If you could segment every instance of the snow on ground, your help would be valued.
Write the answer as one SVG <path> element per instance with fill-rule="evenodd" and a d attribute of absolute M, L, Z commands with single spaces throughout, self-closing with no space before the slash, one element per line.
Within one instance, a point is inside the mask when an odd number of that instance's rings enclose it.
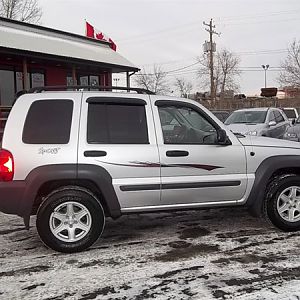
<path fill-rule="evenodd" d="M 39 240 L 32 217 L 30 231 L 25 231 L 21 218 L 0 214 L 0 299 L 41 299 L 45 300 L 72 299 L 86 300 L 91 299 L 132 299 L 136 300 L 149 299 L 231 299 L 245 300 L 260 299 L 300 300 L 300 233 L 285 233 L 277 230 L 266 222 L 250 217 L 244 209 L 221 209 L 134 215 L 124 216 L 116 221 L 108 219 L 103 237 L 88 251 L 75 254 L 61 254 L 46 248 Z"/>

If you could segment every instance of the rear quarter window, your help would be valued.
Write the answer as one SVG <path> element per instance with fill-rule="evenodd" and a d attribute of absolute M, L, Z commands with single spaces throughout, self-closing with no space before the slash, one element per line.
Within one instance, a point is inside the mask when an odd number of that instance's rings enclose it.
<path fill-rule="evenodd" d="M 69 141 L 71 128 L 73 109 L 73 100 L 55 100 L 38 100 L 32 103 L 31 107 L 30 107 L 25 121 L 22 138 L 23 142 L 27 144 L 67 144 Z"/>

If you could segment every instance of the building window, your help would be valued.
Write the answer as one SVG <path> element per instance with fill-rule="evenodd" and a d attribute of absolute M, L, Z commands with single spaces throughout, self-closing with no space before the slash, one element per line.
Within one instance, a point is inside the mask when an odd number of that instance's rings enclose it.
<path fill-rule="evenodd" d="M 3 106 L 11 106 L 13 102 L 15 93 L 15 82 L 14 71 L 12 70 L 0 70 L 0 105 Z"/>
<path fill-rule="evenodd" d="M 77 80 L 78 85 L 88 85 L 95 86 L 99 85 L 99 76 L 95 75 L 79 75 L 77 79 Z M 76 84 L 74 82 L 73 84 L 73 79 L 71 75 L 69 73 L 67 76 L 67 86 L 71 86 Z"/>
<path fill-rule="evenodd" d="M 19 68 L 15 67 L 9 67 L 1 66 L 0 69 L 0 106 L 11 106 L 13 103 L 15 98 L 15 94 L 20 91 L 24 89 L 23 72 Z M 34 87 L 45 86 L 45 76 L 43 71 L 37 70 L 33 70 L 28 73 L 28 80 L 30 88 Z"/>
<path fill-rule="evenodd" d="M 37 87 L 45 86 L 44 74 L 39 72 L 35 72 L 31 73 L 31 86 L 32 88 Z"/>
<path fill-rule="evenodd" d="M 91 86 L 95 86 L 99 85 L 99 76 L 96 76 L 93 75 L 89 76 L 89 81 Z"/>

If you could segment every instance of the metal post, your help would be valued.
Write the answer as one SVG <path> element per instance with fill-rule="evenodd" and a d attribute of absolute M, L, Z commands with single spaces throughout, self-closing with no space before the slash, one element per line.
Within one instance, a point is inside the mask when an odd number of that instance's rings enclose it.
<path fill-rule="evenodd" d="M 265 76 L 265 89 L 267 86 L 267 71 L 269 67 L 268 63 L 267 65 L 262 65 L 263 70 L 264 68 Z"/>
<path fill-rule="evenodd" d="M 72 68 L 72 77 L 73 85 L 77 85 L 76 74 L 76 69 L 74 65 Z"/>
<path fill-rule="evenodd" d="M 23 86 L 25 90 L 29 90 L 30 86 L 29 88 L 28 72 L 27 59 L 25 58 L 23 58 Z"/>
<path fill-rule="evenodd" d="M 128 89 L 130 89 L 130 77 L 129 72 L 126 72 L 126 85 Z M 129 92 L 130 90 L 127 91 Z"/>

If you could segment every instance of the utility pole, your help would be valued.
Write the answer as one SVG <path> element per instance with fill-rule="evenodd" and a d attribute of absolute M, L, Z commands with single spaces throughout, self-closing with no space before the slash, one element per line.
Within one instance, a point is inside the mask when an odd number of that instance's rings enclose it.
<path fill-rule="evenodd" d="M 213 44 L 213 34 L 219 34 L 214 30 L 215 26 L 214 24 L 213 26 L 213 19 L 211 19 L 209 23 L 203 22 L 204 25 L 208 27 L 209 28 L 205 28 L 206 31 L 209 32 L 209 44 L 206 43 L 204 47 L 204 51 L 207 52 L 209 52 L 210 62 L 210 72 L 211 92 L 211 99 L 214 100 L 215 100 L 215 96 L 214 77 L 214 71 L 213 54 L 216 50 L 216 46 L 214 42 Z"/>

